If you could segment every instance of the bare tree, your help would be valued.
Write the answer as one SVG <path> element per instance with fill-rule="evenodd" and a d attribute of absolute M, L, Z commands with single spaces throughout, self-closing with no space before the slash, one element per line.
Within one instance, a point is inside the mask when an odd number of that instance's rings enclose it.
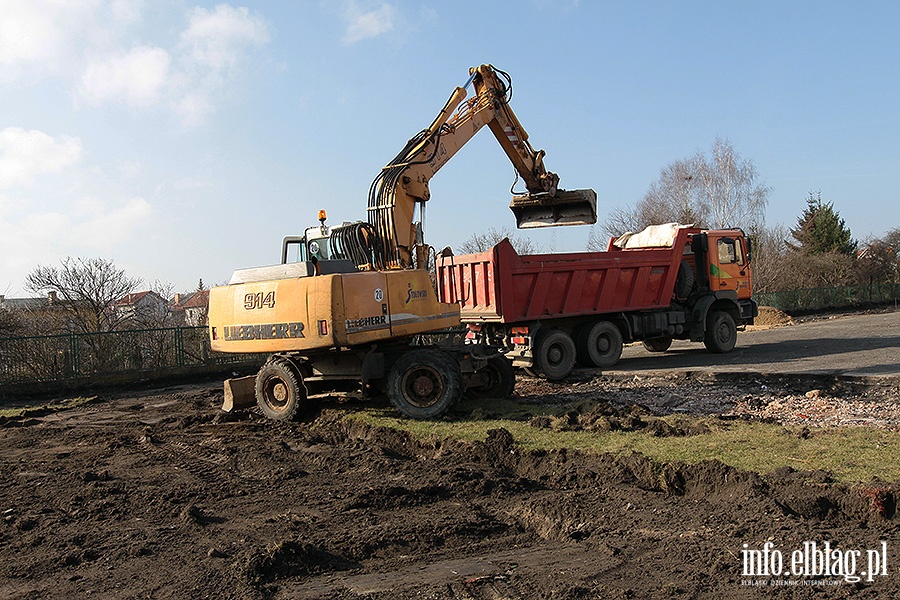
<path fill-rule="evenodd" d="M 708 207 L 709 215 L 709 226 L 718 228 L 731 227 L 741 227 L 752 233 L 760 231 L 765 224 L 765 210 L 771 188 L 757 182 L 758 174 L 752 160 L 740 158 L 729 141 L 717 138 L 711 150 L 712 155 L 708 160 L 700 152 L 694 157 L 697 182 L 700 189 L 700 206 Z"/>
<path fill-rule="evenodd" d="M 61 261 L 61 267 L 47 266 L 38 266 L 25 278 L 25 287 L 32 292 L 47 293 L 58 300 L 61 310 L 65 311 L 70 329 L 76 332 L 87 333 L 109 331 L 115 329 L 120 318 L 112 308 L 113 304 L 139 287 L 142 281 L 127 276 L 124 270 L 117 268 L 112 261 L 99 258 L 88 259 L 68 257 Z"/>
<path fill-rule="evenodd" d="M 14 336 L 21 332 L 23 325 L 21 316 L 18 312 L 1 308 L 0 309 L 0 337 Z"/>
<path fill-rule="evenodd" d="M 598 234 L 592 231 L 589 241 L 589 249 L 601 249 L 606 247 L 605 238 L 620 235 L 628 231 L 638 231 L 650 225 L 675 222 L 703 227 L 741 227 L 753 234 L 762 230 L 770 188 L 758 182 L 758 174 L 751 160 L 740 157 L 728 140 L 716 139 L 708 156 L 699 150 L 693 157 L 671 163 L 661 170 L 658 180 L 653 182 L 643 198 L 632 208 L 615 208 L 600 227 L 602 233 Z"/>
<path fill-rule="evenodd" d="M 785 270 L 786 261 L 789 251 L 787 240 L 790 235 L 789 231 L 783 224 L 777 224 L 771 227 L 764 227 L 752 237 L 752 258 L 753 288 L 755 292 L 771 292 L 781 290 L 790 281 L 791 275 Z"/>
<path fill-rule="evenodd" d="M 476 253 L 485 251 L 507 238 L 519 254 L 532 254 L 540 251 L 540 247 L 535 244 L 534 241 L 527 237 L 518 237 L 506 227 L 502 227 L 499 229 L 492 227 L 485 232 L 478 232 L 474 233 L 465 241 L 460 246 L 459 251 L 463 253 Z"/>

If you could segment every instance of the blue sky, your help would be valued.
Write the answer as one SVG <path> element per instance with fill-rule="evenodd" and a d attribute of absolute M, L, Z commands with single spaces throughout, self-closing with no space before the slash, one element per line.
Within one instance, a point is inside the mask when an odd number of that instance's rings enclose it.
<path fill-rule="evenodd" d="M 535 147 L 547 150 L 546 166 L 561 176 L 561 188 L 595 188 L 601 215 L 639 200 L 667 163 L 688 157 L 723 137 L 756 166 L 761 180 L 772 188 L 766 221 L 793 226 L 811 190 L 834 204 L 858 238 L 882 234 L 900 223 L 900 2 L 609 2 L 526 0 L 520 2 L 268 1 L 229 4 L 170 0 L 0 0 L 0 295 L 25 296 L 23 277 L 38 264 L 57 264 L 64 256 L 105 257 L 147 282 L 171 282 L 179 291 L 226 281 L 234 269 L 278 262 L 281 238 L 315 224 L 317 209 L 326 208 L 331 222 L 364 219 L 369 182 L 407 140 L 431 121 L 455 86 L 464 84 L 469 66 L 490 62 L 513 76 L 513 106 Z M 507 205 L 514 171 L 489 131 L 483 131 L 433 178 L 426 235 L 433 246 L 459 245 L 474 231 L 515 226 Z M 584 249 L 588 227 L 536 231 L 532 237 L 548 251 Z"/>

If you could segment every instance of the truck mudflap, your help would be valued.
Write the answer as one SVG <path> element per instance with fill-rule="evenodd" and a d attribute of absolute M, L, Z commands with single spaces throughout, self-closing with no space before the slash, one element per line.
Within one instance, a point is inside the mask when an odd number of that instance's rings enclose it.
<path fill-rule="evenodd" d="M 596 206 L 597 202 L 596 192 L 590 188 L 580 190 L 559 190 L 554 194 L 530 194 L 513 196 L 509 209 L 515 214 L 518 229 L 572 225 L 586 225 L 595 224 L 597 220 Z"/>

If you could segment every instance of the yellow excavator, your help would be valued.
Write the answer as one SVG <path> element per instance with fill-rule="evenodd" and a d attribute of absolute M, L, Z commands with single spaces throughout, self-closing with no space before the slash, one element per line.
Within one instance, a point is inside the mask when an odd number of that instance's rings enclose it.
<path fill-rule="evenodd" d="M 245 406 L 254 400 L 266 416 L 280 420 L 297 419 L 314 407 L 309 396 L 320 390 L 350 385 L 368 396 L 386 392 L 393 405 L 407 417 L 423 419 L 441 417 L 465 392 L 478 397 L 503 397 L 511 394 L 515 381 L 511 363 L 493 346 L 427 342 L 440 337 L 432 334 L 460 326 L 460 305 L 439 302 L 430 273 L 434 251 L 424 240 L 425 205 L 430 198 L 429 179 L 486 124 L 490 128 L 523 180 L 528 193 L 513 196 L 510 206 L 520 228 L 596 223 L 596 195 L 593 190 L 558 190 L 559 177 L 543 167 L 544 150 L 535 151 L 509 104 L 512 93 L 511 77 L 488 64 L 471 69 L 467 85 L 457 88 L 430 126 L 417 134 L 375 178 L 369 192 L 368 221 L 327 227 L 325 211 L 319 211 L 320 226 L 283 240 L 281 264 L 235 271 L 230 283 L 210 290 L 209 327 L 212 349 L 223 352 L 272 354 L 249 385 L 226 384 L 226 405 Z M 299 246 L 296 262 L 287 260 L 292 246 Z M 467 87 L 474 86 L 474 96 L 467 98 Z"/>

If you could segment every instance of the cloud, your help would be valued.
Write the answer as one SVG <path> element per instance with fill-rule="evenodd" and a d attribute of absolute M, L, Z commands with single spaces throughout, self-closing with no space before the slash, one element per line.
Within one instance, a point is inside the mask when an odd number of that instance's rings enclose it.
<path fill-rule="evenodd" d="M 224 4 L 216 6 L 212 11 L 199 7 L 190 12 L 189 26 L 181 35 L 182 41 L 188 49 L 190 58 L 199 65 L 204 65 L 216 71 L 220 71 L 232 68 L 243 55 L 245 47 L 262 45 L 269 41 L 269 33 L 267 23 L 260 16 L 254 15 L 245 7 L 237 8 Z"/>
<path fill-rule="evenodd" d="M 0 287 L 14 293 L 27 274 L 38 265 L 53 262 L 64 256 L 83 256 L 114 251 L 124 243 L 134 239 L 145 226 L 153 211 L 152 207 L 143 197 L 135 197 L 125 201 L 104 201 L 94 198 L 79 201 L 71 212 L 55 211 L 33 212 L 16 217 L 0 210 L 0 272 L 10 279 L 0 280 Z"/>
<path fill-rule="evenodd" d="M 388 3 L 382 3 L 379 7 L 372 10 L 365 10 L 356 2 L 350 2 L 345 6 L 344 17 L 347 22 L 345 33 L 343 40 L 345 44 L 353 44 L 363 40 L 379 36 L 393 29 L 399 13 L 394 6 Z"/>
<path fill-rule="evenodd" d="M 77 161 L 81 155 L 81 143 L 79 139 L 67 136 L 54 137 L 37 130 L 27 130 L 16 127 L 8 127 L 0 132 L 0 190 L 17 185 L 30 185 L 39 175 L 58 172 Z"/>
<path fill-rule="evenodd" d="M 138 47 L 121 56 L 110 57 L 103 61 L 89 64 L 82 77 L 79 93 L 80 97 L 91 104 L 120 101 L 135 107 L 145 107 L 157 103 L 162 99 L 169 84 L 171 59 L 169 53 L 165 49 L 154 47 Z"/>
<path fill-rule="evenodd" d="M 55 71 L 65 60 L 78 39 L 79 35 L 83 35 L 86 24 L 98 3 L 92 0 L 78 1 L 54 0 L 3 0 L 0 4 L 0 71 L 10 79 L 21 76 L 30 77 Z"/>
<path fill-rule="evenodd" d="M 81 105 L 123 104 L 136 109 L 164 107 L 176 114 L 185 125 L 194 125 L 208 118 L 254 48 L 267 44 L 270 39 L 269 25 L 261 15 L 246 8 L 220 4 L 210 9 L 199 7 L 189 10 L 180 24 L 181 31 L 172 43 L 147 43 L 146 38 L 153 33 L 143 19 L 144 0 L 0 0 L 0 82 L 32 83 L 47 77 L 61 77 L 69 84 L 72 100 Z M 143 43 L 134 43 L 137 33 Z M 169 30 L 180 31 L 178 23 Z"/>
<path fill-rule="evenodd" d="M 107 211 L 103 202 L 93 200 L 88 207 L 71 216 L 67 216 L 68 227 L 70 244 L 82 246 L 89 249 L 106 250 L 128 240 L 134 232 L 152 213 L 152 206 L 143 197 L 136 197 L 129 200 L 122 206 Z"/>

